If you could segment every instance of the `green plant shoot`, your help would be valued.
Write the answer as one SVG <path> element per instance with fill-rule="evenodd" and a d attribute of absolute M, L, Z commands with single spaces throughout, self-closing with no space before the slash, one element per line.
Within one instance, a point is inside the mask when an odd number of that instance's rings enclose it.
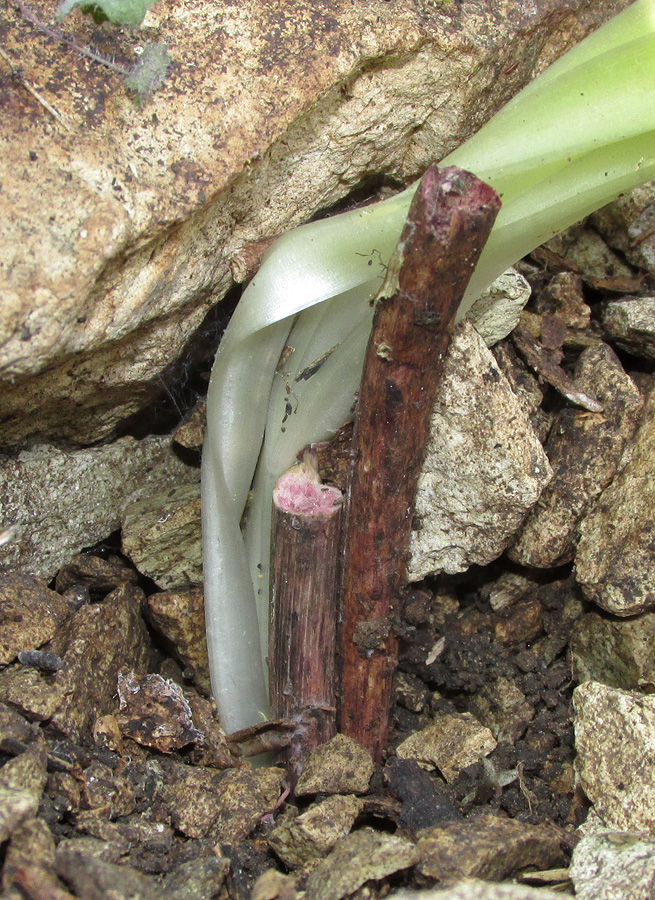
<path fill-rule="evenodd" d="M 206 619 L 213 692 L 227 732 L 263 721 L 268 711 L 265 665 L 268 616 L 267 564 L 272 484 L 306 443 L 330 436 L 349 416 L 359 381 L 371 319 L 370 301 L 380 287 L 385 270 L 403 226 L 413 191 L 413 187 L 389 200 L 300 227 L 277 241 L 242 297 L 217 352 L 208 398 L 208 425 L 203 456 L 203 543 Z M 499 191 L 504 204 L 458 313 L 464 317 L 477 297 L 506 268 L 547 239 L 633 187 L 655 177 L 655 0 L 638 0 L 534 80 L 475 135 L 442 162 L 470 170 Z M 239 525 L 257 466 L 245 541 Z M 285 344 L 294 349 L 279 373 L 277 369 Z"/>

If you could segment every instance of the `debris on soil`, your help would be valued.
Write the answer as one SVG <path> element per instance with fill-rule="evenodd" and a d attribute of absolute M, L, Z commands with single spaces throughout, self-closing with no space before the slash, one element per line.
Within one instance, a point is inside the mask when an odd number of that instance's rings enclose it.
<path fill-rule="evenodd" d="M 494 417 L 509 415 L 502 447 L 507 451 L 514 430 L 531 435 L 532 462 L 549 472 L 490 554 L 473 562 L 470 547 L 444 525 L 446 552 L 463 564 L 414 584 L 389 624 L 400 643 L 393 730 L 382 766 L 352 739 L 339 735 L 312 751 L 293 793 L 272 751 L 289 743 L 293 722 L 283 720 L 225 736 L 209 693 L 202 596 L 192 555 L 188 566 L 173 537 L 148 547 L 137 539 L 144 520 L 136 519 L 130 560 L 118 553 L 119 540 L 38 563 L 41 578 L 8 569 L 0 576 L 0 843 L 3 900 L 103 900 L 107 897 L 155 900 L 332 900 L 394 896 L 415 900 L 553 900 L 555 886 L 587 900 L 630 900 L 652 882 L 655 798 L 652 768 L 655 674 L 655 553 L 653 549 L 655 387 L 652 325 L 640 319 L 655 294 L 654 196 L 639 188 L 634 202 L 624 198 L 518 265 L 534 293 L 520 324 L 531 346 L 567 377 L 566 386 L 603 407 L 595 411 L 570 403 L 542 365 L 527 364 L 512 335 L 484 353 L 482 384 L 511 393 L 511 404 L 494 404 Z M 319 447 L 320 474 L 336 471 L 349 451 L 346 428 L 333 448 Z M 180 511 L 180 533 L 198 528 L 193 486 L 170 494 L 189 502 L 190 518 Z M 473 429 L 459 460 L 494 445 Z M 497 512 L 493 492 L 485 496 L 478 529 Z M 272 752 L 253 766 L 243 756 L 268 749 Z"/>
<path fill-rule="evenodd" d="M 181 688 L 172 680 L 163 678 L 157 674 L 149 674 L 141 678 L 129 671 L 119 671 L 118 677 L 119 713 L 116 718 L 121 733 L 142 746 L 151 747 L 167 754 L 173 749 L 179 749 L 199 740 L 203 736 L 193 725 L 191 708 Z"/>

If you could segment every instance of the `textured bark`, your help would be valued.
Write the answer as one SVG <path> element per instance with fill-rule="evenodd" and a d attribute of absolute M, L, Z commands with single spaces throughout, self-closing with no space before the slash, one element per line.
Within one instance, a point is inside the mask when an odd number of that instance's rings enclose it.
<path fill-rule="evenodd" d="M 429 428 L 429 420 L 456 312 L 501 203 L 495 191 L 471 174 L 453 167 L 441 170 L 432 165 L 421 181 L 378 302 L 366 356 L 355 424 L 345 551 L 341 646 L 342 663 L 339 729 L 365 746 L 380 761 L 388 736 L 393 680 L 397 658 L 397 640 L 393 632 L 395 606 L 405 585 L 406 563 L 416 490 Z"/>
<path fill-rule="evenodd" d="M 308 751 L 334 735 L 336 722 L 336 680 L 335 665 L 337 598 L 340 580 L 340 545 L 342 514 L 342 494 L 338 489 L 321 485 L 313 461 L 303 463 L 290 470 L 277 481 L 273 499 L 271 584 L 272 612 L 269 655 L 271 704 L 275 718 L 292 718 L 299 724 L 286 755 L 293 770 L 299 770 Z"/>

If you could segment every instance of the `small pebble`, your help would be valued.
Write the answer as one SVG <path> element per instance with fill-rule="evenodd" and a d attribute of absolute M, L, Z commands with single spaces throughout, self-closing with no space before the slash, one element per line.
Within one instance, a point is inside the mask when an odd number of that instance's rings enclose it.
<path fill-rule="evenodd" d="M 48 674 L 56 672 L 62 667 L 63 663 L 62 659 L 56 654 L 50 651 L 31 650 L 19 652 L 17 656 L 18 660 L 22 665 L 36 668 Z"/>

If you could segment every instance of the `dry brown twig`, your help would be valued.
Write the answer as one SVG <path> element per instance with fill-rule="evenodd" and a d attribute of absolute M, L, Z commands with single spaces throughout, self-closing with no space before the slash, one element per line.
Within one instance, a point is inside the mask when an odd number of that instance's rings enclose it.
<path fill-rule="evenodd" d="M 379 762 L 387 742 L 398 648 L 393 624 L 397 606 L 406 584 L 406 564 L 416 491 L 429 430 L 429 421 L 457 310 L 501 204 L 495 191 L 470 173 L 454 167 L 441 169 L 433 165 L 425 174 L 414 197 L 401 238 L 378 300 L 364 366 L 353 435 L 352 478 L 348 501 L 342 602 L 340 730 L 364 744 Z"/>
<path fill-rule="evenodd" d="M 71 126 L 67 119 L 51 104 L 45 99 L 42 95 L 31 83 L 24 74 L 20 66 L 15 65 L 9 55 L 0 47 L 0 55 L 8 65 L 10 69 L 12 79 L 31 94 L 64 129 L 70 130 Z"/>

